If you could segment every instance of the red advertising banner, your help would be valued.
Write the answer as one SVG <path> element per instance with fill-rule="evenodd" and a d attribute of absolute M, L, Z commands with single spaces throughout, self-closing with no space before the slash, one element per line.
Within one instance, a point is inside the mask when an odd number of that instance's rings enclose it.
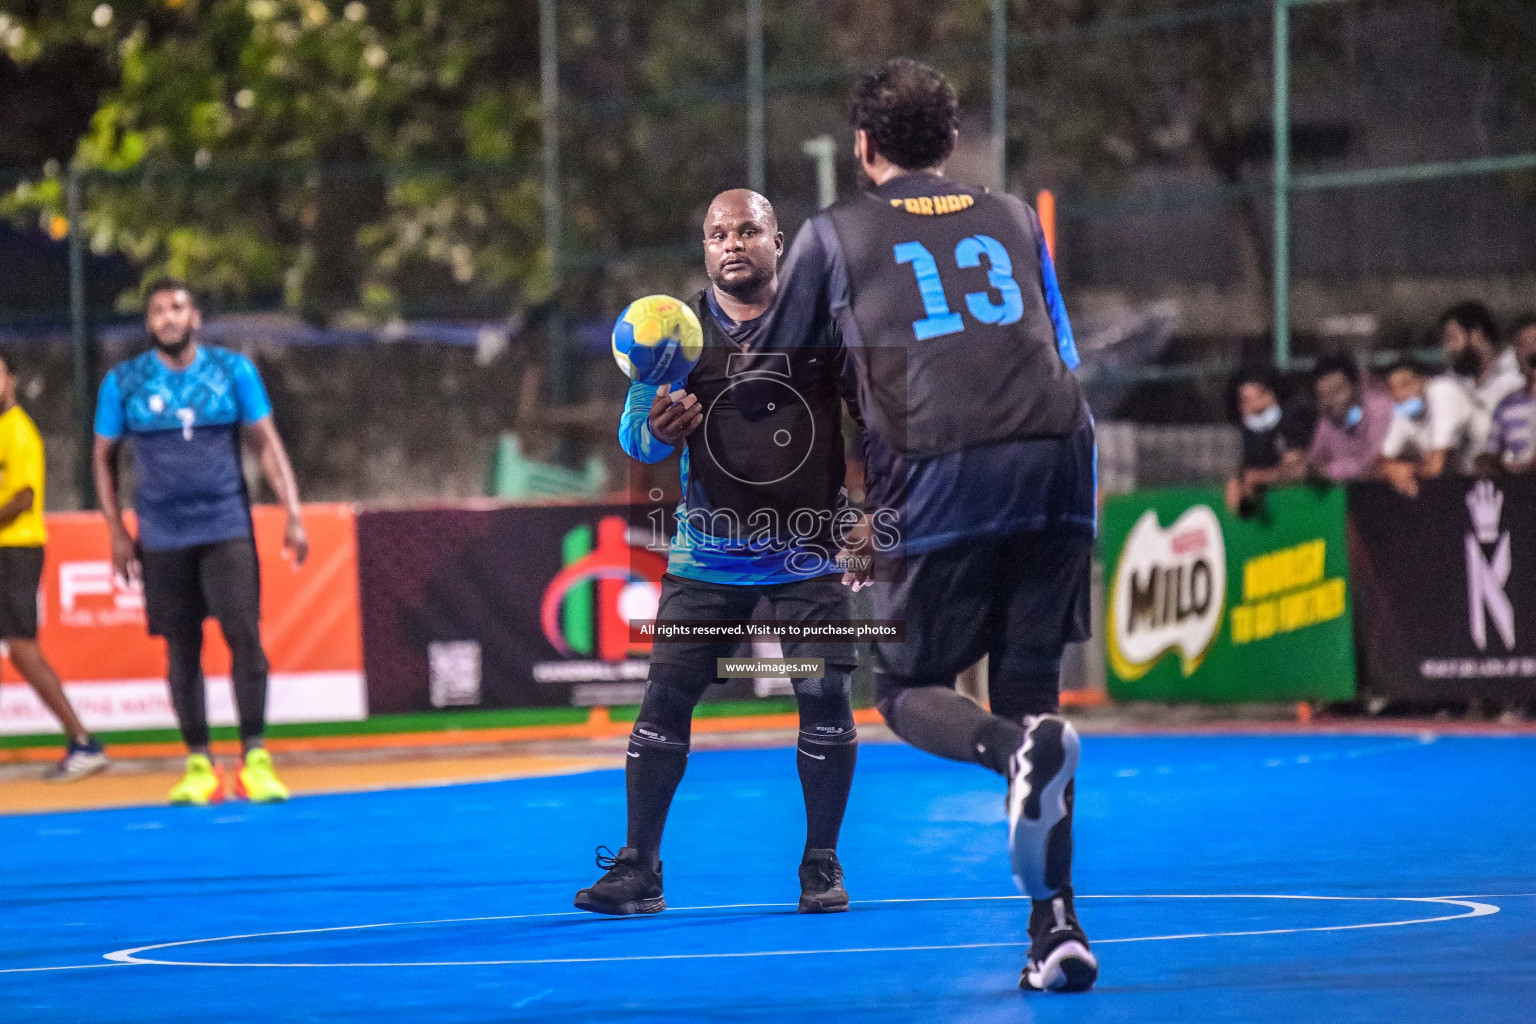
<path fill-rule="evenodd" d="M 39 601 L 39 642 L 90 729 L 155 728 L 174 724 L 164 681 L 166 662 L 163 642 L 147 634 L 140 588 L 113 577 L 107 528 L 99 514 L 71 513 L 48 516 L 49 540 Z M 350 505 L 306 505 L 303 518 L 312 544 L 308 561 L 298 569 L 282 553 L 283 512 L 269 505 L 252 509 L 262 574 L 262 633 L 272 672 L 268 714 L 271 721 L 349 720 L 366 717 L 357 586 L 355 522 Z M 54 732 L 57 726 L 7 660 L 0 672 L 0 733 Z M 229 654 L 215 623 L 207 623 L 204 668 L 210 684 L 210 718 L 217 723 L 234 721 L 228 689 Z"/>

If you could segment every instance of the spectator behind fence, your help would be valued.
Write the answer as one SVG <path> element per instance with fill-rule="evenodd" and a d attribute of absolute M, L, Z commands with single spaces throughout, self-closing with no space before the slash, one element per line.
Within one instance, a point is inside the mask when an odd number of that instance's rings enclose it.
<path fill-rule="evenodd" d="M 1446 311 L 1440 319 L 1441 346 L 1449 369 L 1436 380 L 1445 384 L 1427 389 L 1426 398 L 1429 449 L 1418 471 L 1421 478 L 1435 478 L 1445 471 L 1473 473 L 1476 459 L 1484 450 L 1490 434 L 1493 412 L 1504 398 L 1526 386 L 1513 350 L 1501 347 L 1497 324 L 1488 309 L 1478 302 L 1464 302 Z"/>
<path fill-rule="evenodd" d="M 1385 392 L 1367 384 L 1355 362 L 1347 356 L 1331 355 L 1319 358 L 1314 374 L 1319 419 L 1307 458 L 1308 466 L 1315 475 L 1337 482 L 1368 478 L 1376 472 L 1393 416 L 1393 403 Z"/>
<path fill-rule="evenodd" d="M 1511 349 L 1523 374 L 1524 386 L 1503 399 L 1492 413 L 1490 432 L 1477 462 L 1478 472 L 1487 473 L 1501 471 L 1515 473 L 1530 472 L 1536 463 L 1536 316 L 1528 315 L 1515 323 Z"/>
<path fill-rule="evenodd" d="M 1282 408 L 1278 373 L 1267 364 L 1244 367 L 1232 381 L 1231 404 L 1241 426 L 1242 458 L 1238 471 L 1227 483 L 1226 499 L 1229 510 L 1245 516 L 1252 514 L 1258 497 L 1264 487 L 1299 479 L 1305 475 L 1305 452 L 1311 423 L 1294 401 Z"/>
<path fill-rule="evenodd" d="M 1387 389 L 1393 403 L 1393 417 L 1383 447 L 1379 471 L 1397 490 L 1410 498 L 1418 494 L 1418 480 L 1427 454 L 1433 450 L 1431 445 L 1428 409 L 1431 403 L 1430 393 L 1445 388 L 1460 388 L 1456 383 L 1438 377 L 1432 378 L 1428 370 L 1415 360 L 1405 358 L 1392 365 L 1386 372 Z"/>

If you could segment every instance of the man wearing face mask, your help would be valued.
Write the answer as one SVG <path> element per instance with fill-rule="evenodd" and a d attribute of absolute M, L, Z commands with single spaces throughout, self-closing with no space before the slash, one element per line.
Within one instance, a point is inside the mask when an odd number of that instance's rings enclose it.
<path fill-rule="evenodd" d="M 1310 470 L 1318 476 L 1337 482 L 1368 478 L 1375 472 L 1393 416 L 1393 403 L 1386 393 L 1367 385 L 1354 361 L 1344 355 L 1329 355 L 1318 360 L 1314 373 L 1319 419 L 1307 460 Z"/>
<path fill-rule="evenodd" d="M 263 743 L 268 668 L 259 629 L 260 583 L 248 493 L 241 465 L 242 435 L 252 443 L 269 484 L 288 515 L 283 548 L 297 566 L 307 558 L 308 546 L 294 474 L 272 418 L 270 402 L 256 367 L 242 354 L 198 343 L 202 315 L 186 284 L 166 278 L 151 284 L 146 293 L 146 324 L 152 347 L 109 371 L 101 384 L 95 418 L 94 481 L 110 531 L 113 567 L 123 579 L 142 580 L 149 632 L 167 640 L 169 690 L 188 753 L 185 775 L 170 791 L 171 804 L 205 805 L 223 800 L 223 784 L 209 757 L 209 731 L 201 660 L 205 619 L 214 616 L 231 651 L 231 677 L 244 756 L 237 777 L 236 794 L 258 803 L 288 798 Z M 134 452 L 136 537 L 127 530 L 117 489 L 118 452 L 126 438 Z"/>
<path fill-rule="evenodd" d="M 1445 384 L 1426 393 L 1429 448 L 1419 474 L 1430 479 L 1446 471 L 1472 473 L 1475 459 L 1483 450 L 1489 436 L 1493 411 L 1506 396 L 1520 390 L 1525 384 L 1513 351 L 1501 346 L 1497 325 L 1488 309 L 1478 302 L 1465 302 L 1445 311 L 1440 320 L 1441 348 L 1450 371 L 1439 378 Z"/>
<path fill-rule="evenodd" d="M 1264 487 L 1299 479 L 1305 475 L 1306 418 L 1299 409 L 1283 409 L 1279 400 L 1278 376 L 1270 366 L 1250 366 L 1241 371 L 1234 380 L 1232 400 L 1239 417 L 1242 436 L 1242 461 L 1237 474 L 1228 481 L 1226 499 L 1229 510 L 1247 516 L 1255 511 L 1257 498 Z"/>
<path fill-rule="evenodd" d="M 1393 418 L 1384 445 L 1378 472 L 1401 493 L 1410 497 L 1417 496 L 1419 475 L 1424 458 L 1431 450 L 1426 396 L 1429 392 L 1458 385 L 1439 378 L 1432 379 L 1416 361 L 1404 358 L 1390 367 L 1386 374 L 1388 392 L 1393 402 Z"/>

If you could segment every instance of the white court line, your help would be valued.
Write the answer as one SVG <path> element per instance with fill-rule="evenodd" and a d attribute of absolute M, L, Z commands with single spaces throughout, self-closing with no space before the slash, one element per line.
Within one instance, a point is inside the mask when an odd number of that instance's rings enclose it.
<path fill-rule="evenodd" d="M 1460 895 L 1453 897 L 1443 897 L 1447 899 L 1474 900 L 1481 899 L 1504 898 L 1527 898 L 1536 897 L 1536 893 L 1503 893 L 1499 894 L 1482 894 Z"/>
<path fill-rule="evenodd" d="M 565 912 L 382 923 L 254 933 L 155 944 L 110 952 L 104 958 L 118 964 L 197 967 L 238 967 L 281 968 L 512 966 L 772 957 L 864 953 L 938 951 L 1023 946 L 1018 942 L 1000 942 L 821 949 L 480 960 L 472 961 L 286 963 L 182 961 L 151 959 L 138 955 L 151 951 L 237 940 L 441 924 L 588 916 L 578 912 Z M 1078 899 L 1271 899 L 1351 902 L 1392 902 L 1425 903 L 1466 908 L 1469 912 L 1406 920 L 1322 926 L 1095 939 L 1095 945 L 1119 943 L 1344 931 L 1425 924 L 1497 914 L 1499 906 L 1448 897 L 1364 897 L 1275 894 L 1157 894 L 1082 896 Z M 859 905 L 1023 899 L 1009 896 L 1001 897 L 923 898 L 861 901 Z M 736 904 L 674 909 L 678 911 L 785 907 L 791 904 Z"/>
<path fill-rule="evenodd" d="M 91 969 L 110 967 L 133 966 L 128 962 L 115 962 L 113 963 L 96 963 L 81 965 L 72 965 L 41 967 L 15 968 L 0 969 L 0 974 L 64 971 Z"/>

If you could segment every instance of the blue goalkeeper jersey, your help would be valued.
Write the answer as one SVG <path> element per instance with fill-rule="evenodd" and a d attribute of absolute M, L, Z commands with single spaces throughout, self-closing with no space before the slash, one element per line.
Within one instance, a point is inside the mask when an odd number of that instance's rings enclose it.
<path fill-rule="evenodd" d="M 707 291 L 696 303 L 705 335 L 705 352 L 682 386 L 698 397 L 707 415 L 683 445 L 680 466 L 684 496 L 677 508 L 677 527 L 669 549 L 668 572 L 679 577 L 726 584 L 757 585 L 797 581 L 837 572 L 834 517 L 847 510 L 841 408 L 850 384 L 830 317 L 805 309 L 795 315 L 773 319 L 773 331 L 765 330 L 768 317 L 739 323 L 727 317 Z M 634 382 L 630 385 L 619 429 L 620 446 L 634 459 L 648 463 L 660 462 L 675 451 L 652 436 L 647 422 L 658 387 Z"/>
<path fill-rule="evenodd" d="M 101 384 L 95 418 L 95 434 L 112 442 L 126 438 L 134 457 L 134 507 L 138 521 L 138 541 L 145 550 L 169 550 L 252 536 L 248 494 L 241 467 L 240 428 L 270 416 L 271 404 L 257 369 L 245 355 L 200 344 L 190 366 L 181 371 L 171 370 L 152 348 L 113 367 Z"/>

